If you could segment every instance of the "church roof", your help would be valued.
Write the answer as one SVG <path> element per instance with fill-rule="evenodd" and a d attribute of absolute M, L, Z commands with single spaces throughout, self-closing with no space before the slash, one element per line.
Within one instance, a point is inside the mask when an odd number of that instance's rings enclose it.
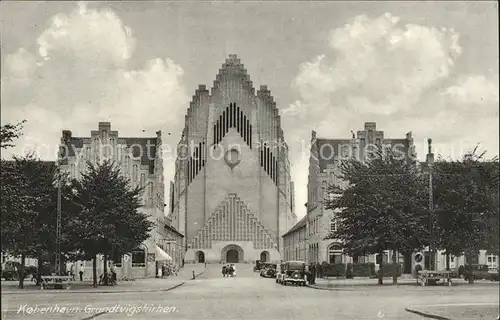
<path fill-rule="evenodd" d="M 240 83 L 241 81 L 243 87 L 250 91 L 254 94 L 253 84 L 246 70 L 240 60 L 236 54 L 230 54 L 222 66 L 217 75 L 213 85 L 213 89 L 218 88 L 221 82 L 229 79 L 233 80 L 239 77 Z"/>
<path fill-rule="evenodd" d="M 289 231 L 282 235 L 282 237 L 284 237 L 302 228 L 305 228 L 306 226 L 307 219 L 307 215 L 306 215 L 289 230 Z"/>

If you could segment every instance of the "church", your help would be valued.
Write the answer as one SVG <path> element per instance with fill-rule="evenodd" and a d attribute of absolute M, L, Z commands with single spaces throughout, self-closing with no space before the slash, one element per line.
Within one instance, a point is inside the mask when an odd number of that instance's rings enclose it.
<path fill-rule="evenodd" d="M 196 90 L 185 117 L 185 124 L 177 150 L 174 179 L 170 184 L 170 213 L 172 224 L 185 238 L 185 263 L 251 263 L 257 260 L 276 262 L 282 260 L 283 244 L 282 235 L 296 223 L 294 196 L 294 185 L 291 180 L 288 147 L 285 143 L 278 110 L 270 92 L 264 84 L 256 91 L 244 66 L 236 55 L 230 55 L 219 71 L 210 91 L 203 84 Z"/>

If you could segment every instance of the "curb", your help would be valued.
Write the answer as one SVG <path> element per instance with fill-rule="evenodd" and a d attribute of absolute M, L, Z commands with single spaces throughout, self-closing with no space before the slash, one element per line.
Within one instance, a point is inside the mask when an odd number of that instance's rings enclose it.
<path fill-rule="evenodd" d="M 119 293 L 126 293 L 130 292 L 130 293 L 153 292 L 164 292 L 173 290 L 184 285 L 187 281 L 192 280 L 196 280 L 199 276 L 203 275 L 206 270 L 205 268 L 204 270 L 195 275 L 195 279 L 191 279 L 182 281 L 174 286 L 162 289 L 130 290 L 113 290 L 93 291 L 89 290 L 87 291 L 77 290 L 73 291 L 69 290 L 61 290 L 53 291 L 50 293 L 63 294 L 67 293 L 78 294 L 89 293 L 96 294 Z M 43 290 L 23 291 L 2 291 L 2 295 L 25 294 L 34 294 L 39 293 Z M 91 319 L 93 318 L 88 318 Z"/>
<path fill-rule="evenodd" d="M 306 284 L 306 287 L 308 287 L 312 289 L 318 290 L 329 291 L 355 291 L 354 289 L 350 289 L 338 287 L 326 288 L 328 287 L 322 287 L 311 285 Z"/>
<path fill-rule="evenodd" d="M 426 313 L 419 311 L 407 308 L 405 308 L 405 311 L 421 316 L 427 318 L 431 319 L 444 320 L 452 320 L 449 318 L 432 314 Z"/>
<path fill-rule="evenodd" d="M 183 281 L 171 287 L 166 288 L 162 289 L 138 290 L 117 290 L 95 291 L 90 290 L 86 291 L 78 290 L 73 291 L 69 290 L 61 290 L 51 291 L 51 293 L 60 294 L 72 293 L 73 294 L 79 294 L 90 293 L 94 294 L 117 293 L 126 293 L 130 292 L 130 293 L 153 292 L 163 292 L 172 290 L 184 285 L 186 281 Z M 43 290 L 34 290 L 32 291 L 14 291 L 6 292 L 2 291 L 2 295 L 25 294 L 34 294 L 39 293 Z"/>

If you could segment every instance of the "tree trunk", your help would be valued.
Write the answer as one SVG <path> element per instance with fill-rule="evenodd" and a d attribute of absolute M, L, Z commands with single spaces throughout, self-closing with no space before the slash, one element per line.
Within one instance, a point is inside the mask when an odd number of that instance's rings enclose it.
<path fill-rule="evenodd" d="M 446 271 L 450 271 L 450 255 L 447 251 L 446 254 Z"/>
<path fill-rule="evenodd" d="M 21 257 L 20 267 L 18 271 L 19 281 L 19 286 L 18 284 L 19 289 L 23 289 L 24 287 L 24 281 L 25 265 L 25 261 L 26 257 L 25 254 L 22 254 Z"/>
<path fill-rule="evenodd" d="M 392 252 L 392 262 L 394 266 L 396 265 L 397 261 L 396 256 L 398 252 L 394 250 Z M 397 280 L 398 276 L 397 267 L 395 271 L 393 274 L 393 284 L 395 285 L 397 284 Z"/>
<path fill-rule="evenodd" d="M 93 271 L 93 287 L 96 288 L 97 288 L 98 281 L 97 280 L 97 255 L 96 253 L 93 257 L 93 263 L 92 267 Z"/>
<path fill-rule="evenodd" d="M 379 271 L 378 284 L 381 285 L 383 284 L 383 266 L 383 256 L 384 252 L 382 251 L 383 252 L 379 253 L 380 257 Z"/>
<path fill-rule="evenodd" d="M 43 270 L 43 262 L 42 255 L 40 255 L 37 260 L 37 268 L 36 281 L 36 285 L 40 285 L 41 283 L 41 278 Z"/>
<path fill-rule="evenodd" d="M 108 259 L 107 255 L 104 255 L 104 260 L 103 273 L 106 274 L 107 274 L 107 269 Z"/>

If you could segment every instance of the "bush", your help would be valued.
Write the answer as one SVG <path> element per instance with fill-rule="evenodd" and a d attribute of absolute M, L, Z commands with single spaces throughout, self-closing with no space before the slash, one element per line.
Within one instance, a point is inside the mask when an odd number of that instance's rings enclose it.
<path fill-rule="evenodd" d="M 373 263 L 361 263 L 357 264 L 353 264 L 353 276 L 356 277 L 371 277 L 375 275 L 376 274 L 375 269 L 375 264 Z"/>
<path fill-rule="evenodd" d="M 323 270 L 323 276 L 330 277 L 344 277 L 346 274 L 346 265 L 341 263 L 339 264 L 332 264 L 324 263 L 322 264 Z"/>
<path fill-rule="evenodd" d="M 395 264 L 389 263 L 387 264 L 383 264 L 383 276 L 386 277 L 393 277 L 395 273 L 397 277 L 401 276 L 401 265 L 397 263 Z M 380 270 L 380 268 L 377 272 L 377 277 L 379 276 Z"/>

